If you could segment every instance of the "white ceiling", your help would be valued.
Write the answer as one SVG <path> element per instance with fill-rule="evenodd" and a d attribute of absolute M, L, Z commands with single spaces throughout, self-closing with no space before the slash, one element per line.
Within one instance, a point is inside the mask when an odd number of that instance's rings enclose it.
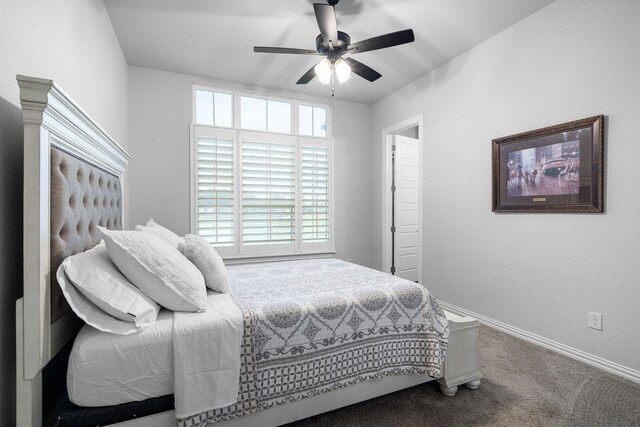
<path fill-rule="evenodd" d="M 253 53 L 254 45 L 315 49 L 315 38 L 319 33 L 311 0 L 104 0 L 125 57 L 130 65 L 207 77 L 273 91 L 295 92 L 314 96 L 329 97 L 332 90 L 315 79 L 307 85 L 295 85 L 297 79 L 320 59 L 316 56 Z M 547 0 L 343 0 L 336 7 L 338 29 L 349 34 L 353 42 L 390 32 L 413 28 L 416 39 L 415 43 L 354 55 L 357 59 L 381 73 L 383 77 L 372 83 L 356 76 L 344 84 L 335 86 L 335 98 L 371 104 L 503 30 L 552 2 Z"/>

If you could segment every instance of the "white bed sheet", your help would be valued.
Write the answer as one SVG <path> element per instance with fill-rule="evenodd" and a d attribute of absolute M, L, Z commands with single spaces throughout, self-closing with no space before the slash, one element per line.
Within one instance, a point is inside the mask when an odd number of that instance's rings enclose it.
<path fill-rule="evenodd" d="M 173 312 L 162 308 L 155 323 L 141 332 L 130 335 L 117 335 L 100 331 L 88 325 L 83 327 L 76 338 L 69 359 L 67 378 L 67 387 L 70 401 L 80 406 L 91 407 L 113 405 L 173 394 L 174 373 L 172 332 L 173 328 Z"/>
<path fill-rule="evenodd" d="M 70 401 L 78 405 L 88 407 L 113 405 L 176 393 L 176 413 L 183 417 L 235 403 L 237 399 L 240 367 L 240 350 L 244 324 L 242 313 L 228 295 L 209 291 L 207 298 L 207 311 L 200 313 L 176 313 L 162 309 L 155 324 L 139 332 L 129 335 L 117 335 L 100 331 L 86 324 L 76 338 L 69 360 L 67 378 L 67 386 Z M 175 387 L 177 380 L 180 387 Z"/>

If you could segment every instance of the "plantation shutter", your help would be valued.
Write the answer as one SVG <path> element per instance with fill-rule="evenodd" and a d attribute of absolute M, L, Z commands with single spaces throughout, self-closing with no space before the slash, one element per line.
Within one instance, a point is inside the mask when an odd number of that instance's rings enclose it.
<path fill-rule="evenodd" d="M 315 250 L 329 249 L 331 220 L 330 209 L 330 155 L 329 142 L 325 140 L 316 140 L 301 138 L 300 147 L 300 163 L 301 235 L 301 247 L 302 251 Z"/>
<path fill-rule="evenodd" d="M 196 204 L 195 221 L 197 233 L 215 246 L 224 254 L 232 254 L 234 241 L 234 139 L 232 130 L 206 129 L 197 129 L 195 137 L 196 143 L 195 161 L 196 165 L 195 177 L 196 181 Z M 226 251 L 223 247 L 229 247 Z"/>
<path fill-rule="evenodd" d="M 242 253 L 283 253 L 293 251 L 296 237 L 296 162 L 295 137 L 244 132 L 240 132 L 241 148 L 241 175 Z"/>

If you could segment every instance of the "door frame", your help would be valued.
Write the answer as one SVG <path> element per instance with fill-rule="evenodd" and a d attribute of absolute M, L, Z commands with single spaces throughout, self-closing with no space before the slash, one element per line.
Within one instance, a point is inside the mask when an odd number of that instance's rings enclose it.
<path fill-rule="evenodd" d="M 423 275 L 423 194 L 423 116 L 424 114 L 420 113 L 388 127 L 382 130 L 382 192 L 382 268 L 384 272 L 390 273 L 391 263 L 391 153 L 391 149 L 394 135 L 406 129 L 417 126 L 418 130 L 419 160 L 418 158 L 419 171 L 418 214 L 420 219 L 419 230 L 419 265 L 419 283 L 422 283 Z"/>

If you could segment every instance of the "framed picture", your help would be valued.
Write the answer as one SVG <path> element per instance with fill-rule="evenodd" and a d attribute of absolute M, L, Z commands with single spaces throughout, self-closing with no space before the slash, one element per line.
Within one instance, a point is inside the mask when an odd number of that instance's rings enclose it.
<path fill-rule="evenodd" d="M 596 213 L 603 212 L 603 189 L 604 117 L 600 115 L 492 140 L 493 182 L 493 212 L 553 212 L 576 213 Z"/>

